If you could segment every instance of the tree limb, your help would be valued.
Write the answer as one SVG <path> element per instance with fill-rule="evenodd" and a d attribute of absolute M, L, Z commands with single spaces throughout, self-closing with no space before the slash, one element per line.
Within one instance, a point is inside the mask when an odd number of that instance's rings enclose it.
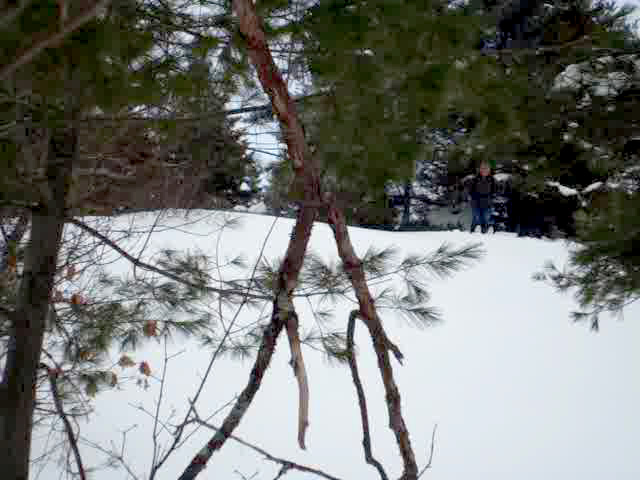
<path fill-rule="evenodd" d="M 214 452 L 220 449 L 239 424 L 247 411 L 261 385 L 265 372 L 269 365 L 275 349 L 277 338 L 286 323 L 290 312 L 282 308 L 283 304 L 287 305 L 290 300 L 291 292 L 295 285 L 291 280 L 297 280 L 302 265 L 312 226 L 317 214 L 316 209 L 303 208 L 299 212 L 286 256 L 279 273 L 278 286 L 273 304 L 273 311 L 270 322 L 264 330 L 257 356 L 250 374 L 248 382 L 218 431 L 195 456 L 178 480 L 193 480 L 202 471 Z"/>
<path fill-rule="evenodd" d="M 366 462 L 373 466 L 377 469 L 382 480 L 388 480 L 388 477 L 381 463 L 373 457 L 371 443 L 366 398 L 358 370 L 354 347 L 354 335 L 356 318 L 360 315 L 359 310 L 355 310 L 350 313 L 347 330 L 347 350 L 348 360 L 354 384 L 355 385 L 359 403 L 363 433 L 363 441 L 362 441 Z"/>
<path fill-rule="evenodd" d="M 391 350 L 399 361 L 402 359 L 402 353 L 388 338 L 377 314 L 373 299 L 367 285 L 362 263 L 356 255 L 348 233 L 344 213 L 332 202 L 329 207 L 328 217 L 329 223 L 334 233 L 339 254 L 353 287 L 359 304 L 359 314 L 364 321 L 369 331 L 373 344 L 386 393 L 386 400 L 389 417 L 389 426 L 394 433 L 403 460 L 404 468 L 401 480 L 417 480 L 418 468 L 406 425 L 402 414 L 400 393 L 395 382 L 388 352 Z"/>
<path fill-rule="evenodd" d="M 304 207 L 299 210 L 284 260 L 280 267 L 276 287 L 271 320 L 264 331 L 258 353 L 247 384 L 222 426 L 197 455 L 193 459 L 179 478 L 183 480 L 193 480 L 202 470 L 215 451 L 221 447 L 239 424 L 259 389 L 265 372 L 273 355 L 277 338 L 291 313 L 286 308 L 292 304 L 292 295 L 297 283 L 304 259 L 313 224 L 318 214 L 317 207 Z M 257 70 L 262 87 L 269 95 L 271 102 L 283 129 L 297 184 L 301 187 L 304 199 L 312 201 L 321 199 L 318 170 L 309 156 L 302 126 L 297 117 L 294 103 L 268 49 L 262 25 L 251 0 L 233 0 L 233 8 L 239 18 L 240 30 L 246 41 L 250 59 Z"/>

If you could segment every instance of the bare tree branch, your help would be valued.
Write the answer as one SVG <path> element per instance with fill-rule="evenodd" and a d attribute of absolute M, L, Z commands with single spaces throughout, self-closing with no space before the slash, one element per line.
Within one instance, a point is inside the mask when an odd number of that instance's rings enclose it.
<path fill-rule="evenodd" d="M 363 433 L 363 441 L 362 441 L 366 462 L 373 466 L 377 469 L 382 480 L 389 480 L 383 466 L 378 460 L 373 457 L 372 450 L 369 426 L 368 413 L 366 398 L 358 370 L 356 356 L 354 349 L 354 335 L 356 318 L 360 315 L 359 310 L 353 310 L 350 314 L 348 322 L 347 333 L 347 348 L 348 360 L 354 384 L 356 388 L 360 409 Z"/>
<path fill-rule="evenodd" d="M 86 480 L 86 475 L 81 456 L 78 447 L 77 441 L 71 424 L 64 410 L 57 385 L 57 378 L 60 371 L 58 367 L 54 369 L 43 363 L 41 363 L 41 367 L 45 369 L 47 373 L 54 402 L 57 412 L 63 423 L 76 463 L 78 470 L 78 474 L 82 480 Z"/>
<path fill-rule="evenodd" d="M 137 425 L 134 425 L 120 433 L 122 433 L 122 441 L 120 451 L 116 451 L 112 441 L 112 449 L 110 450 L 100 445 L 81 436 L 79 438 L 80 441 L 86 445 L 91 447 L 101 452 L 111 459 L 116 460 L 121 464 L 133 480 L 140 480 L 131 467 L 124 458 L 124 454 L 126 443 L 126 436 L 128 432 L 137 427 Z"/>
<path fill-rule="evenodd" d="M 230 435 L 229 438 L 230 438 L 244 446 L 245 446 L 262 455 L 268 460 L 279 464 L 283 466 L 283 468 L 292 469 L 317 475 L 328 480 L 340 480 L 340 479 L 315 468 L 309 467 L 278 457 L 272 455 L 265 450 L 242 439 L 235 435 Z M 209 423 L 198 418 L 196 421 L 200 424 L 218 432 L 219 428 Z"/>
<path fill-rule="evenodd" d="M 403 460 L 404 468 L 401 480 L 416 480 L 418 473 L 418 468 L 406 425 L 402 413 L 400 392 L 395 382 L 388 352 L 391 350 L 399 361 L 403 358 L 399 348 L 393 344 L 387 336 L 377 314 L 373 299 L 366 283 L 366 278 L 361 261 L 357 256 L 350 239 L 344 213 L 332 202 L 329 207 L 328 219 L 336 240 L 339 255 L 343 263 L 344 268 L 353 286 L 359 305 L 359 315 L 364 321 L 369 331 L 373 344 L 386 393 L 386 400 L 389 417 L 389 425 L 394 433 Z"/>
<path fill-rule="evenodd" d="M 71 33 L 95 17 L 101 9 L 107 6 L 111 0 L 100 0 L 95 3 L 86 9 L 86 11 L 80 14 L 72 20 L 66 23 L 62 29 L 53 35 L 48 36 L 37 42 L 28 49 L 20 54 L 14 61 L 0 68 L 0 81 L 14 73 L 16 70 L 30 62 L 45 49 L 53 47 Z"/>

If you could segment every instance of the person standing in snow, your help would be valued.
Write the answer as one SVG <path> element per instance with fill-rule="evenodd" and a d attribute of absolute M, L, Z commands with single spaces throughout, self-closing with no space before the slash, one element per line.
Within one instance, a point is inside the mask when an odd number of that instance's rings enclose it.
<path fill-rule="evenodd" d="M 492 199 L 495 192 L 495 181 L 491 173 L 490 165 L 486 162 L 481 162 L 478 174 L 472 180 L 469 187 L 469 192 L 471 199 L 472 214 L 471 233 L 480 224 L 482 233 L 487 233 L 490 219 Z"/>

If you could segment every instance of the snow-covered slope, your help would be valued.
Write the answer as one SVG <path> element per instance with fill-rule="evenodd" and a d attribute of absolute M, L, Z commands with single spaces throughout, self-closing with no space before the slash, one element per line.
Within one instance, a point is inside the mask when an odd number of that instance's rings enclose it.
<path fill-rule="evenodd" d="M 396 245 L 403 253 L 425 253 L 446 241 L 459 245 L 471 241 L 482 241 L 487 256 L 474 266 L 447 280 L 431 280 L 432 303 L 442 311 L 443 324 L 418 331 L 390 313 L 383 313 L 384 324 L 405 355 L 405 366 L 394 364 L 411 439 L 421 465 L 426 461 L 433 424 L 438 423 L 433 467 L 422 477 L 436 480 L 495 479 L 640 479 L 639 451 L 640 439 L 640 324 L 637 320 L 638 308 L 629 309 L 625 321 L 607 320 L 598 335 L 569 321 L 569 311 L 575 307 L 570 296 L 561 296 L 545 285 L 530 280 L 548 259 L 563 264 L 567 256 L 564 243 L 520 238 L 508 234 L 484 235 L 453 232 L 398 233 L 351 229 L 352 239 L 360 255 L 370 246 Z M 297 390 L 290 366 L 287 340 L 281 336 L 274 359 L 255 402 L 236 433 L 273 454 L 322 469 L 344 480 L 379 479 L 376 470 L 364 463 L 361 442 L 361 426 L 355 393 L 347 367 L 330 366 L 317 351 L 305 349 L 311 395 L 307 451 L 299 451 L 296 440 Z M 148 478 L 152 447 L 152 419 L 133 407 L 140 404 L 153 411 L 158 390 L 155 381 L 147 391 L 130 384 L 96 397 L 96 414 L 88 424 L 81 423 L 83 434 L 108 448 L 110 440 L 119 447 L 123 430 L 138 425 L 126 435 L 125 457 L 140 478 Z M 390 478 L 398 478 L 401 466 L 396 445 L 388 425 L 383 389 L 366 330 L 359 325 L 356 335 L 362 376 L 368 396 L 374 455 L 389 467 Z M 194 343 L 171 343 L 169 353 L 186 350 L 170 362 L 161 418 L 176 410 L 175 421 L 181 418 L 212 353 Z M 245 478 L 274 479 L 279 467 L 231 440 L 212 459 L 200 478 L 227 480 Z M 197 407 L 200 415 L 205 418 L 234 398 L 246 383 L 253 359 L 244 362 L 219 360 Z M 244 253 L 250 262 L 256 258 L 273 217 L 238 213 L 242 226 L 223 235 L 221 247 L 228 256 Z M 189 234 L 211 232 L 210 221 L 156 234 L 152 240 L 154 247 L 197 248 L 213 253 L 214 238 Z M 158 479 L 176 479 L 211 433 L 203 430 L 193 435 L 159 472 Z M 266 258 L 282 257 L 294 221 L 280 218 L 265 248 Z M 337 257 L 332 235 L 326 224 L 315 226 L 310 248 L 324 258 Z M 164 351 L 159 345 L 134 353 L 135 358 L 148 360 L 156 376 L 160 372 Z M 129 478 L 124 471 L 103 470 L 91 474 L 94 480 Z M 95 466 L 105 458 L 87 446 L 81 448 L 87 465 Z M 307 303 L 297 304 L 302 324 L 310 328 L 314 324 Z M 292 480 L 318 478 L 291 470 L 285 477 Z M 56 468 L 50 464 L 40 478 L 58 478 Z M 335 320 L 345 326 L 350 303 Z M 36 440 L 34 455 L 42 450 L 46 437 Z M 210 422 L 218 425 L 223 417 L 217 414 Z M 122 261 L 113 268 L 129 268 Z"/>

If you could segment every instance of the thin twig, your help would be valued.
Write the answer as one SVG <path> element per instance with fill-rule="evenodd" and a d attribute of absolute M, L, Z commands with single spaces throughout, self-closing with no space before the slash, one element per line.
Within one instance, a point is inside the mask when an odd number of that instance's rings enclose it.
<path fill-rule="evenodd" d="M 434 453 L 435 441 L 435 437 L 437 428 L 437 424 L 435 424 L 433 429 L 431 438 L 430 451 L 427 463 L 423 469 L 421 471 L 418 476 L 418 480 L 426 471 L 426 470 L 431 468 Z"/>
<path fill-rule="evenodd" d="M 130 477 L 134 480 L 139 480 L 139 477 L 134 473 L 132 469 L 123 457 L 121 453 L 123 450 L 122 448 L 120 452 L 116 452 L 112 443 L 112 450 L 109 450 L 96 443 L 81 436 L 80 435 L 79 441 L 101 452 L 106 455 L 111 459 L 117 460 L 125 469 Z M 135 425 L 126 430 L 123 433 L 123 443 L 126 433 L 133 428 L 138 427 Z"/>
<path fill-rule="evenodd" d="M 159 397 L 157 402 L 154 420 L 154 424 L 152 436 L 153 444 L 153 456 L 152 465 L 155 465 L 158 455 L 158 447 L 157 440 L 158 436 L 157 429 L 159 421 L 159 415 L 164 393 L 166 374 L 169 357 L 167 351 L 167 337 L 165 334 L 164 339 L 164 358 L 162 374 L 160 382 L 160 388 Z"/>

